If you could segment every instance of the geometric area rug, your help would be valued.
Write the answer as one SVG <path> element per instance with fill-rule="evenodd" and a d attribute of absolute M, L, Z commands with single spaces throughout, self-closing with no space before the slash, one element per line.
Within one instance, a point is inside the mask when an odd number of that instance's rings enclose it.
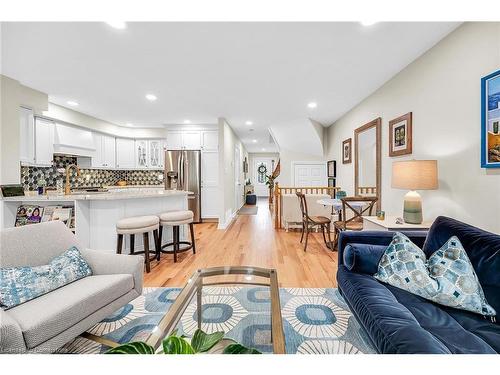
<path fill-rule="evenodd" d="M 287 354 L 351 354 L 376 353 L 364 331 L 351 313 L 337 289 L 329 288 L 280 288 L 280 298 Z M 270 342 L 271 327 L 269 316 L 270 305 L 269 288 L 263 287 L 218 286 L 214 287 L 204 287 L 202 316 L 203 320 L 202 329 L 208 333 L 223 330 L 227 336 L 248 347 L 253 347 L 264 353 L 272 353 Z M 144 288 L 142 295 L 103 320 L 87 332 L 121 343 L 145 340 L 165 313 L 173 303 L 181 289 L 177 288 Z M 104 353 L 109 347 L 81 337 L 78 337 L 60 348 L 58 353 Z M 196 304 L 189 305 L 179 323 L 178 332 L 190 337 L 197 328 Z"/>

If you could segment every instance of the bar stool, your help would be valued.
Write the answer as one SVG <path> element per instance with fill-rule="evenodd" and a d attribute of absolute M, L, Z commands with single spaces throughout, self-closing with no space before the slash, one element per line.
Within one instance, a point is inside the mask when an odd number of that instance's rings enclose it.
<path fill-rule="evenodd" d="M 174 254 L 174 262 L 177 262 L 177 253 L 184 252 L 193 249 L 193 254 L 196 254 L 193 220 L 194 215 L 192 211 L 186 210 L 181 211 L 176 211 L 166 212 L 159 215 L 160 224 L 159 229 L 159 240 L 158 244 L 159 252 L 157 252 L 157 260 L 160 260 L 160 253 Z M 163 226 L 173 226 L 173 241 L 162 246 L 161 246 Z M 189 224 L 191 237 L 191 242 L 185 241 L 180 241 L 179 234 L 180 230 L 180 226 L 185 224 Z M 165 250 L 163 249 L 173 246 L 173 250 Z M 181 243 L 187 247 L 180 248 Z"/>
<path fill-rule="evenodd" d="M 155 247 L 155 252 L 159 255 L 159 243 L 158 239 L 159 217 L 150 215 L 152 216 L 141 216 L 125 218 L 118 221 L 116 225 L 117 237 L 117 254 L 122 254 L 122 248 L 124 235 L 130 235 L 130 255 L 143 254 L 145 255 L 146 272 L 150 273 L 150 260 L 155 260 L 155 255 L 150 259 L 149 238 L 149 232 L 153 232 Z M 144 251 L 135 252 L 134 250 L 135 234 L 143 234 Z"/>

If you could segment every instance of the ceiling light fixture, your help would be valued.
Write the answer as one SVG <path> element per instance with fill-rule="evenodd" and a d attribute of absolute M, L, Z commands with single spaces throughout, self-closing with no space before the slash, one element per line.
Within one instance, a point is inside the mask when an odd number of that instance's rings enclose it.
<path fill-rule="evenodd" d="M 250 126 L 254 124 L 253 123 L 252 121 L 246 121 L 245 124 Z"/>
<path fill-rule="evenodd" d="M 188 119 L 187 119 L 182 122 L 185 124 L 189 124 L 192 122 Z"/>
<path fill-rule="evenodd" d="M 79 104 L 77 102 L 73 101 L 67 101 L 67 104 L 71 106 L 78 106 Z"/>
<path fill-rule="evenodd" d="M 369 27 L 367 26 L 371 26 L 377 23 L 376 21 L 361 21 L 360 23 L 364 26 Z"/>
<path fill-rule="evenodd" d="M 125 29 L 126 27 L 126 23 L 123 21 L 110 21 L 112 22 L 107 22 L 105 23 L 112 27 L 116 29 Z"/>
<path fill-rule="evenodd" d="M 307 107 L 311 109 L 313 109 L 317 107 L 317 103 L 315 102 L 311 102 L 307 104 Z"/>
<path fill-rule="evenodd" d="M 266 151 L 266 149 L 264 148 L 261 149 L 262 151 Z"/>
<path fill-rule="evenodd" d="M 257 140 L 255 139 L 252 140 L 253 143 L 257 143 Z"/>
<path fill-rule="evenodd" d="M 129 127 L 133 127 L 133 124 L 131 123 L 126 123 L 126 126 Z"/>
<path fill-rule="evenodd" d="M 156 101 L 157 99 L 157 97 L 153 94 L 146 94 L 146 96 L 145 96 L 147 100 L 152 101 Z"/>

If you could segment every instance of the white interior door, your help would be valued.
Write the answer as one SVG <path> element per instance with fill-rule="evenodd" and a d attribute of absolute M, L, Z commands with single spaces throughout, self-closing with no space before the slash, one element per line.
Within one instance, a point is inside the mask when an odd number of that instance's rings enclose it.
<path fill-rule="evenodd" d="M 235 190 L 235 194 L 234 198 L 235 206 L 234 205 L 235 211 L 241 207 L 243 203 L 243 195 L 241 177 L 241 155 L 239 147 L 235 147 L 234 168 Z"/>
<path fill-rule="evenodd" d="M 254 186 L 255 190 L 255 194 L 258 196 L 265 197 L 269 197 L 269 189 L 266 183 L 266 179 L 265 175 L 269 175 L 273 173 L 274 164 L 273 159 L 269 158 L 255 158 L 253 163 L 252 176 L 252 182 Z M 259 166 L 265 166 L 267 172 L 263 173 L 259 173 Z"/>
<path fill-rule="evenodd" d="M 326 164 L 322 162 L 310 163 L 302 163 L 298 162 L 294 164 L 294 187 L 321 186 L 327 186 L 327 175 Z"/>

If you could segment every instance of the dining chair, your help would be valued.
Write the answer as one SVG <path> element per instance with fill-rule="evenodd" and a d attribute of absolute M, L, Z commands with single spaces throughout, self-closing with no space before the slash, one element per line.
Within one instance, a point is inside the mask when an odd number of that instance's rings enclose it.
<path fill-rule="evenodd" d="M 305 194 L 299 192 L 295 192 L 299 200 L 299 203 L 302 216 L 302 232 L 301 236 L 300 243 L 302 243 L 305 232 L 305 240 L 304 251 L 306 251 L 308 242 L 308 238 L 310 230 L 315 227 L 321 227 L 322 232 L 324 241 L 327 248 L 332 244 L 330 233 L 330 227 L 331 221 L 329 218 L 322 216 L 310 216 L 308 213 L 307 202 Z M 328 238 L 329 242 L 328 243 L 326 238 L 325 229 L 328 234 Z"/>
<path fill-rule="evenodd" d="M 341 219 L 333 223 L 335 232 L 334 238 L 335 240 L 335 248 L 338 248 L 338 240 L 340 232 L 349 230 L 352 231 L 359 231 L 363 230 L 363 216 L 367 214 L 369 216 L 373 216 L 373 210 L 378 199 L 377 197 L 365 197 L 358 196 L 354 197 L 346 197 L 341 199 L 342 205 L 342 212 Z M 357 207 L 353 207 L 353 202 L 366 202 L 365 206 L 361 208 Z"/>

